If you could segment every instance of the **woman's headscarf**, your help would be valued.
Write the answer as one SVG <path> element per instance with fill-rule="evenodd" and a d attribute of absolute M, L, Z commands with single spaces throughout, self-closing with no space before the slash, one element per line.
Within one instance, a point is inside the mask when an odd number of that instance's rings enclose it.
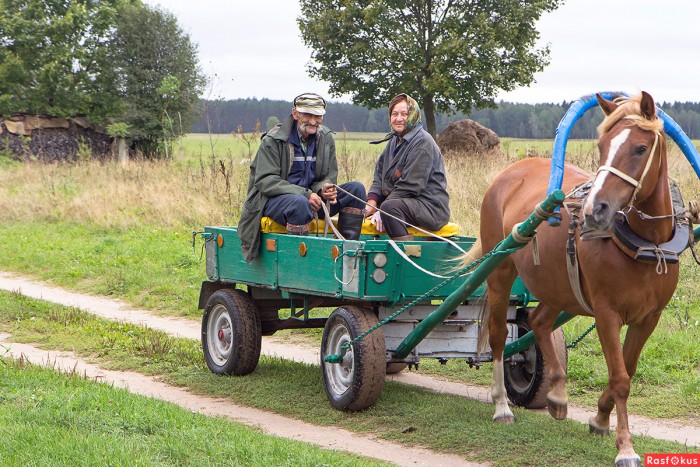
<path fill-rule="evenodd" d="M 416 101 L 405 93 L 401 93 L 393 98 L 389 105 L 389 116 L 391 119 L 391 113 L 393 109 L 399 102 L 406 101 L 408 113 L 404 127 L 404 130 L 397 136 L 401 137 L 413 130 L 418 124 L 421 124 L 421 116 L 420 109 Z"/>
<path fill-rule="evenodd" d="M 407 105 L 408 116 L 407 116 L 403 131 L 399 134 L 392 129 L 390 133 L 386 135 L 386 137 L 377 141 L 371 141 L 370 144 L 378 144 L 387 141 L 396 135 L 401 140 L 403 136 L 413 130 L 417 126 L 422 124 L 420 109 L 416 101 L 405 93 L 402 93 L 395 96 L 391 101 L 388 108 L 389 118 L 391 118 L 391 113 L 395 105 L 402 101 L 406 101 Z"/>

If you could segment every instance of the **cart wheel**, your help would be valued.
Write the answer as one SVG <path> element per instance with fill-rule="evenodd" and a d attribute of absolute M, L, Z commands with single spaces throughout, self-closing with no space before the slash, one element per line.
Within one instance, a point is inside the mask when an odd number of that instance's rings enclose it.
<path fill-rule="evenodd" d="M 400 373 L 402 371 L 407 368 L 408 364 L 404 362 L 390 362 L 386 364 L 386 374 L 388 375 Z"/>
<path fill-rule="evenodd" d="M 245 292 L 235 289 L 221 289 L 212 294 L 208 300 L 202 317 L 202 345 L 205 358 L 208 367 L 213 373 L 240 376 L 248 374 L 255 370 L 259 359 L 261 347 L 261 327 L 260 318 L 251 299 Z"/>
<path fill-rule="evenodd" d="M 350 341 L 378 323 L 377 317 L 371 310 L 355 306 L 344 306 L 336 309 L 327 320 L 323 334 L 321 346 L 321 364 L 325 389 L 331 404 L 336 409 L 346 411 L 358 411 L 371 406 L 377 401 L 383 389 L 386 365 L 386 351 L 383 331 L 377 330 L 372 332 L 349 348 L 340 363 L 329 363 L 324 361 L 324 356 L 341 353 L 341 345 Z"/>
<path fill-rule="evenodd" d="M 504 362 L 505 385 L 509 399 L 516 405 L 532 409 L 547 407 L 547 393 L 549 389 L 549 383 L 545 363 L 539 346 L 535 343 L 519 354 L 524 357 L 525 362 Z M 559 359 L 562 363 L 565 373 L 567 370 L 568 358 L 564 334 L 562 328 L 557 328 L 553 333 L 555 350 Z M 530 308 L 518 310 L 516 321 L 518 337 L 522 336 L 531 330 L 527 318 Z"/>

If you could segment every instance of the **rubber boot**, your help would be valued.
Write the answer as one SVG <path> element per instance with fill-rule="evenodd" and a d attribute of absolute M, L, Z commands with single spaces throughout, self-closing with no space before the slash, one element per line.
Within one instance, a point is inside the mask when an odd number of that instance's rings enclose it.
<path fill-rule="evenodd" d="M 414 236 L 409 234 L 409 235 L 394 237 L 392 237 L 392 240 L 397 241 L 412 241 L 414 240 Z"/>
<path fill-rule="evenodd" d="M 347 240 L 358 240 L 361 232 L 364 216 L 361 209 L 349 207 L 342 208 L 339 214 L 337 227 L 340 234 Z"/>
<path fill-rule="evenodd" d="M 307 236 L 309 232 L 309 228 L 308 224 L 300 225 L 291 224 L 287 224 L 286 228 L 287 230 L 287 234 L 290 235 L 294 235 Z"/>

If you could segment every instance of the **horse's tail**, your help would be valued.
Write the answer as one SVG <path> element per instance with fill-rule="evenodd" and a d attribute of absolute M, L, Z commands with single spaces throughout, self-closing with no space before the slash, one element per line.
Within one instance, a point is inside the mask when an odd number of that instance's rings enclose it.
<path fill-rule="evenodd" d="M 482 248 L 482 244 L 480 238 L 477 238 L 471 247 L 467 252 L 460 256 L 456 258 L 457 264 L 456 269 L 462 269 L 468 266 L 476 260 L 483 256 Z"/>
<path fill-rule="evenodd" d="M 487 352 L 490 348 L 489 341 L 489 326 L 490 308 L 488 305 L 487 291 L 478 299 L 481 303 L 480 318 L 481 316 L 481 324 L 479 332 L 477 347 L 477 354 L 480 355 Z"/>

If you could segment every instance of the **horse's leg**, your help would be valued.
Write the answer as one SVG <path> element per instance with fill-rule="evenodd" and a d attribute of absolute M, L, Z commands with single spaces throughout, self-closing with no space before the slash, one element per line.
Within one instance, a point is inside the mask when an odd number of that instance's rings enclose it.
<path fill-rule="evenodd" d="M 634 376 L 642 349 L 657 325 L 661 315 L 659 312 L 649 316 L 642 322 L 629 325 L 625 339 L 623 349 L 623 354 L 626 371 L 630 379 Z M 625 399 L 623 407 L 618 403 L 616 410 L 617 416 L 616 445 L 618 449 L 618 455 L 616 459 L 617 465 L 624 466 L 636 466 L 640 465 L 639 457 L 633 449 L 631 434 L 629 430 L 629 422 L 627 408 Z"/>
<path fill-rule="evenodd" d="M 532 328 L 546 364 L 550 388 L 547 396 L 549 413 L 554 418 L 558 420 L 565 419 L 567 414 L 567 407 L 568 399 L 566 389 L 566 374 L 556 352 L 552 335 L 552 328 L 556 319 L 559 314 L 559 310 L 555 310 L 541 302 L 534 311 L 530 313 L 529 321 Z"/>
<path fill-rule="evenodd" d="M 608 385 L 598 401 L 598 411 L 596 416 L 590 419 L 589 425 L 592 432 L 601 433 L 609 432 L 609 418 L 613 407 L 617 406 L 618 423 L 616 434 L 616 445 L 618 449 L 618 455 L 616 459 L 616 466 L 640 466 L 640 457 L 633 451 L 627 416 L 627 401 L 630 390 L 630 377 L 627 371 L 626 360 L 620 342 L 621 323 L 618 315 L 613 310 L 596 308 L 596 325 L 602 349 L 607 363 L 609 376 Z M 628 353 L 633 351 L 628 349 Z"/>
<path fill-rule="evenodd" d="M 487 280 L 488 286 L 488 298 L 490 310 L 489 321 L 489 344 L 492 350 L 493 360 L 493 378 L 491 392 L 492 399 L 496 407 L 495 413 L 493 417 L 494 421 L 505 424 L 513 424 L 514 416 L 509 407 L 504 379 L 503 353 L 508 332 L 507 325 L 507 313 L 510 297 L 511 288 L 517 273 L 511 261 L 507 260 L 492 273 Z"/>

